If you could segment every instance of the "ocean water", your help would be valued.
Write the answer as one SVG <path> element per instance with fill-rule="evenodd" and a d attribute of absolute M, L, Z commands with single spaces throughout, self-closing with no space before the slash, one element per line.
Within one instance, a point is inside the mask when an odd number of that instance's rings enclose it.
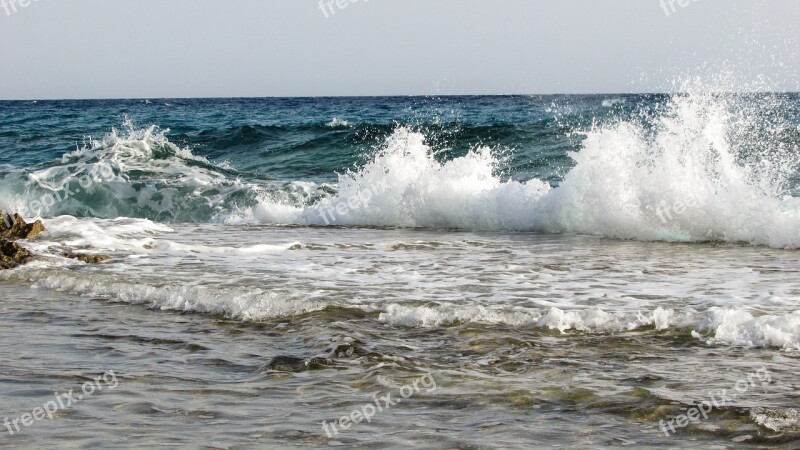
<path fill-rule="evenodd" d="M 800 96 L 794 94 L 724 94 L 691 89 L 675 95 L 639 95 L 273 99 L 202 99 L 0 102 L 0 208 L 43 220 L 49 232 L 22 243 L 40 256 L 29 265 L 0 273 L 0 417 L 12 420 L 0 430 L 0 448 L 274 448 L 528 448 L 798 448 L 800 438 Z M 85 382 L 111 372 L 116 382 L 43 420 L 15 429 L 12 421 Z M 111 258 L 102 264 L 84 264 L 67 254 L 100 254 Z"/>

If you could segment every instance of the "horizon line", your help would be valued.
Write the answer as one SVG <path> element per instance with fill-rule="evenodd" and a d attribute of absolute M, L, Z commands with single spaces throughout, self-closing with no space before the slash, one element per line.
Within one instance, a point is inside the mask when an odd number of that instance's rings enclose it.
<path fill-rule="evenodd" d="M 405 94 L 373 95 L 340 95 L 298 96 L 294 95 L 282 96 L 209 96 L 191 97 L 187 96 L 165 97 L 158 96 L 148 97 L 108 97 L 86 98 L 73 97 L 55 98 L 25 98 L 11 99 L 1 98 L 0 102 L 62 101 L 109 101 L 132 100 L 228 100 L 251 99 L 337 99 L 390 98 L 443 98 L 466 97 L 534 97 L 539 96 L 543 97 L 562 96 L 631 96 L 654 95 L 685 95 L 690 93 L 685 91 L 663 92 L 652 91 L 654 92 L 622 93 L 607 92 L 601 93 L 581 93 L 495 94 Z M 712 94 L 798 94 L 800 91 L 790 91 L 720 91 L 708 92 Z"/>

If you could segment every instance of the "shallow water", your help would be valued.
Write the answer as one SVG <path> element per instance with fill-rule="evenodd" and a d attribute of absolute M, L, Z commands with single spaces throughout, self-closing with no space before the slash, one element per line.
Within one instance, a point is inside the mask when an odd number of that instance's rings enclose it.
<path fill-rule="evenodd" d="M 13 419 L 96 376 L 113 371 L 120 383 L 11 436 L 2 434 L 0 445 L 11 448 L 49 447 L 114 448 L 187 446 L 193 448 L 311 447 L 333 445 L 361 448 L 485 448 L 558 447 L 737 448 L 744 444 L 795 447 L 800 439 L 797 417 L 791 414 L 800 399 L 797 297 L 798 252 L 737 245 L 647 243 L 580 236 L 435 230 L 155 224 L 141 219 L 108 220 L 60 218 L 47 221 L 50 232 L 25 244 L 45 256 L 31 265 L 0 274 L 0 330 L 1 416 Z M 748 389 L 711 411 L 707 417 L 667 437 L 658 426 L 723 388 L 730 393 L 750 375 Z M 321 427 L 371 403 L 376 391 L 403 401 L 331 437 Z M 88 265 L 59 256 L 67 250 L 105 254 L 114 257 L 105 264 Z M 402 387 L 428 374 L 435 381 L 406 398 L 401 397 Z"/>

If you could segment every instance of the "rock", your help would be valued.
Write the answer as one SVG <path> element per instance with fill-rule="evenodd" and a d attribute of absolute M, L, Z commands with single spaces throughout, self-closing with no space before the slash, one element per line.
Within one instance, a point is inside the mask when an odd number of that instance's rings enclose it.
<path fill-rule="evenodd" d="M 9 215 L 4 212 L 0 212 L 1 219 L 0 222 L 0 237 L 7 239 L 29 239 L 34 237 L 43 232 L 47 231 L 42 222 L 39 220 L 31 224 L 26 223 L 24 219 L 18 214 Z"/>
<path fill-rule="evenodd" d="M 288 372 L 301 372 L 307 370 L 305 359 L 289 356 L 277 356 L 270 361 L 262 370 Z"/>
<path fill-rule="evenodd" d="M 35 237 L 40 234 L 47 231 L 47 230 L 41 220 L 37 220 L 32 224 L 26 225 L 26 234 L 25 238 L 28 239 Z"/>
<path fill-rule="evenodd" d="M 334 345 L 333 347 L 329 347 L 326 351 L 331 358 L 338 359 L 352 359 L 364 357 L 379 358 L 382 356 L 377 353 L 369 351 L 363 348 L 364 343 L 357 339 L 346 337 L 341 342 Z"/>
<path fill-rule="evenodd" d="M 262 371 L 289 372 L 299 373 L 309 370 L 321 370 L 332 367 L 335 365 L 331 359 L 319 356 L 310 358 L 308 360 L 291 356 L 277 356 L 271 360 L 268 364 L 260 369 Z"/>
<path fill-rule="evenodd" d="M 41 222 L 37 220 L 35 223 L 29 224 L 18 214 L 9 215 L 4 212 L 0 211 L 0 270 L 14 268 L 29 261 L 33 256 L 29 251 L 13 241 L 17 239 L 30 239 L 47 230 Z"/>
<path fill-rule="evenodd" d="M 2 239 L 2 245 L 0 245 L 0 270 L 5 269 L 9 269 L 28 262 L 33 256 L 30 252 L 13 241 L 19 239 L 31 239 L 44 232 L 47 231 L 43 223 L 39 220 L 33 223 L 29 224 L 18 214 L 10 214 L 0 211 L 0 239 Z M 95 264 L 104 262 L 110 259 L 108 256 L 100 255 L 65 253 L 64 256 L 70 258 L 79 260 L 89 264 Z"/>
<path fill-rule="evenodd" d="M 13 268 L 25 263 L 33 256 L 30 252 L 15 242 L 9 241 L 3 238 L 0 242 L 0 270 Z"/>
<path fill-rule="evenodd" d="M 318 356 L 312 358 L 306 363 L 309 370 L 323 370 L 335 366 L 335 363 L 329 358 L 322 356 Z"/>
<path fill-rule="evenodd" d="M 354 358 L 371 355 L 371 353 L 361 348 L 357 343 L 353 342 L 351 343 L 345 343 L 337 345 L 329 349 L 328 350 L 332 357 L 337 358 Z"/>
<path fill-rule="evenodd" d="M 110 259 L 110 256 L 100 255 L 84 254 L 66 253 L 61 254 L 67 258 L 76 259 L 88 264 L 98 264 L 106 261 Z"/>

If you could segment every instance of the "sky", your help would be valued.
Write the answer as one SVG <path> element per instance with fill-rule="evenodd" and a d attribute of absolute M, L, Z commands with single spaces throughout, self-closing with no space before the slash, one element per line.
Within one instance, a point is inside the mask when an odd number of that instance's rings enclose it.
<path fill-rule="evenodd" d="M 665 92 L 675 88 L 674 81 L 690 76 L 714 77 L 714 71 L 729 70 L 747 91 L 755 80 L 773 91 L 800 91 L 800 0 L 345 0 L 23 0 L 0 0 L 0 99 L 133 98 L 308 96 L 523 94 Z"/>

